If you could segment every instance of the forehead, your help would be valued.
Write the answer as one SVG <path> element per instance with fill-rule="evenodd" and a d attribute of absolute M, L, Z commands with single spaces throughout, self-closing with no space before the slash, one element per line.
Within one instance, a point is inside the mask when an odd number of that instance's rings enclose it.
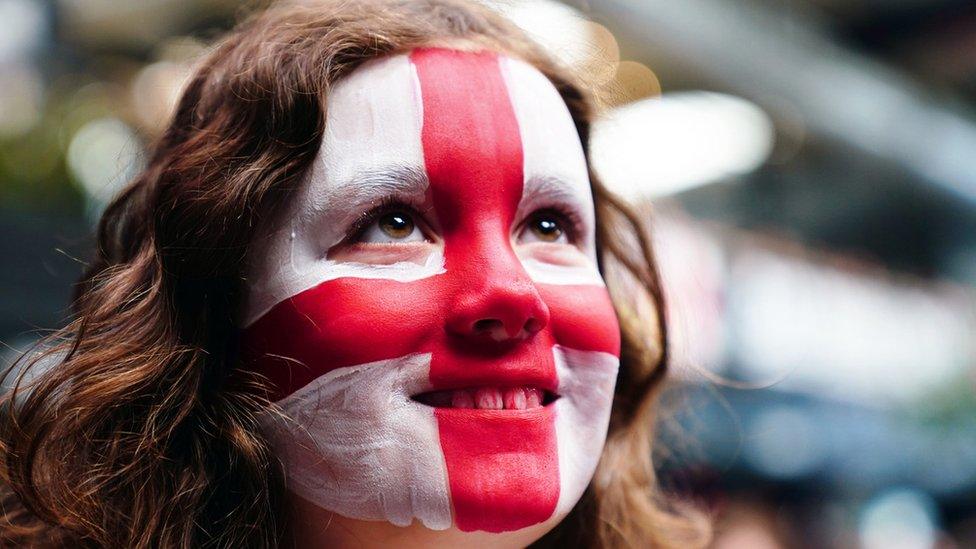
<path fill-rule="evenodd" d="M 321 153 L 325 161 L 326 183 L 338 184 L 355 179 L 358 174 L 374 171 L 378 168 L 404 166 L 424 169 L 424 153 L 421 138 L 425 110 L 444 109 L 445 102 L 425 102 L 423 88 L 420 75 L 409 54 L 401 54 L 367 62 L 335 85 L 327 99 L 327 118 Z M 499 54 L 488 69 L 499 71 L 504 88 L 478 89 L 472 93 L 472 87 L 442 82 L 437 83 L 439 88 L 462 96 L 448 104 L 508 104 L 515 115 L 522 148 L 524 179 L 528 181 L 534 179 L 557 180 L 579 193 L 590 194 L 585 158 L 573 120 L 559 93 L 545 75 L 527 63 Z M 435 56 L 431 62 L 442 65 L 436 72 L 464 79 L 462 56 Z M 469 154 L 484 148 L 459 146 L 464 142 L 479 139 L 475 133 L 456 136 L 458 154 Z"/>
<path fill-rule="evenodd" d="M 399 55 L 367 62 L 338 83 L 329 93 L 326 105 L 326 125 L 319 157 L 324 160 L 327 179 L 337 182 L 346 181 L 361 173 L 372 171 L 378 166 L 423 166 L 423 152 L 419 137 L 423 118 L 422 97 L 416 72 L 407 55 Z"/>

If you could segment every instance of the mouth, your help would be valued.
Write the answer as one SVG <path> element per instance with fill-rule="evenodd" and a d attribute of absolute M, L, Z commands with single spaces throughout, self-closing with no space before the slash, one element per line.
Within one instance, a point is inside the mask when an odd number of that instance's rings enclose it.
<path fill-rule="evenodd" d="M 514 387 L 479 387 L 425 392 L 410 397 L 415 401 L 425 405 L 437 408 L 476 409 L 489 410 L 528 410 L 547 406 L 559 398 L 557 394 L 538 387 L 526 386 Z"/>

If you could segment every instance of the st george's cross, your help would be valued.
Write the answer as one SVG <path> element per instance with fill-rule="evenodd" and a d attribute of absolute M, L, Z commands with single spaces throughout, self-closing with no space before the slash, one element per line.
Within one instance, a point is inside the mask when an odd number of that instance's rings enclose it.
<path fill-rule="evenodd" d="M 247 366 L 269 379 L 275 401 L 288 419 L 272 422 L 272 438 L 286 447 L 289 487 L 299 495 L 346 516 L 406 525 L 416 518 L 435 530 L 453 525 L 464 531 L 509 532 L 544 521 L 571 508 L 588 483 L 602 447 L 619 356 L 620 336 L 614 309 L 596 267 L 592 237 L 593 209 L 584 156 L 571 116 L 550 80 L 526 63 L 494 52 L 424 48 L 361 66 L 330 92 L 325 137 L 306 189 L 289 215 L 294 217 L 260 248 L 268 256 L 248 281 L 256 288 L 241 337 Z M 339 207 L 357 211 L 359 199 L 371 204 L 382 198 L 356 187 L 356 178 L 393 164 L 385 151 L 396 148 L 395 162 L 404 176 L 375 186 L 382 193 L 405 193 L 435 220 L 439 251 L 420 261 L 374 266 L 348 265 L 330 258 L 327 251 L 338 239 L 320 237 L 321 217 Z M 567 202 L 579 211 L 584 229 L 582 263 L 570 264 L 543 251 L 530 257 L 519 253 L 512 232 L 530 209 L 562 207 Z M 457 396 L 475 393 L 485 387 L 518 401 L 484 407 Z M 348 204 L 342 204 L 341 189 L 352 189 Z"/>

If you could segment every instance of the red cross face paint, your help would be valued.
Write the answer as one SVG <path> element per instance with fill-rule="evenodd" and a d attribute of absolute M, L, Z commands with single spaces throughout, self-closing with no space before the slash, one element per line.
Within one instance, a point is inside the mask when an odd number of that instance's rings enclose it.
<path fill-rule="evenodd" d="M 335 86 L 328 97 L 326 129 L 318 158 L 289 212 L 254 247 L 243 341 L 247 362 L 271 380 L 284 417 L 269 414 L 264 425 L 286 464 L 289 488 L 303 498 L 346 517 L 407 525 L 416 519 L 429 528 L 495 532 L 514 531 L 563 516 L 575 505 L 591 478 L 604 444 L 619 356 L 619 329 L 613 308 L 596 266 L 592 199 L 583 152 L 571 116 L 556 90 L 544 75 L 523 62 L 492 53 L 433 48 L 377 60 L 359 68 Z"/>

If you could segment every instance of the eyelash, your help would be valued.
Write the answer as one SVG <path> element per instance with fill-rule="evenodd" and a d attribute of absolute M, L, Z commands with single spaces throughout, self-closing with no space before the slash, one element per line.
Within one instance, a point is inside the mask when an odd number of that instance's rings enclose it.
<path fill-rule="evenodd" d="M 346 242 L 353 242 L 361 238 L 371 224 L 384 214 L 391 213 L 395 211 L 402 211 L 411 215 L 414 219 L 417 226 L 426 236 L 427 232 L 421 216 L 417 213 L 417 208 L 408 204 L 399 198 L 393 197 L 384 197 L 379 204 L 361 214 L 352 224 L 347 232 Z"/>
<path fill-rule="evenodd" d="M 417 211 L 417 208 L 396 197 L 385 197 L 379 204 L 359 215 L 347 232 L 348 236 L 345 241 L 353 242 L 360 238 L 374 221 L 383 215 L 396 211 L 402 211 L 413 216 L 418 228 L 426 234 L 425 225 L 422 218 Z M 518 226 L 519 234 L 532 219 L 547 214 L 553 214 L 565 223 L 565 229 L 568 240 L 573 244 L 578 243 L 583 232 L 582 220 L 578 212 L 564 205 L 554 204 L 537 208 L 524 218 Z"/>
<path fill-rule="evenodd" d="M 519 234 L 525 228 L 527 224 L 537 218 L 547 214 L 556 216 L 562 222 L 568 241 L 573 244 L 577 244 L 580 240 L 583 230 L 583 225 L 582 220 L 578 212 L 564 205 L 556 204 L 536 208 L 528 215 L 524 219 L 520 225 Z"/>

